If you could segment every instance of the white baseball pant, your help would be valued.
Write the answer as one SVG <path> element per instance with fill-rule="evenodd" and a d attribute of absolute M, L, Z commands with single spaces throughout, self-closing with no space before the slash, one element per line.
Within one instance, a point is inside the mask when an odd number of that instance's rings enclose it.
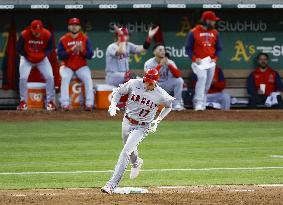
<path fill-rule="evenodd" d="M 93 107 L 94 103 L 94 97 L 93 84 L 91 76 L 91 72 L 88 66 L 84 66 L 75 71 L 65 66 L 61 66 L 60 70 L 61 82 L 61 96 L 60 100 L 62 106 L 67 106 L 70 104 L 69 85 L 72 78 L 74 74 L 84 83 L 86 95 L 86 103 L 85 101 L 86 106 L 90 106 Z"/>
<path fill-rule="evenodd" d="M 194 68 L 194 66 L 192 66 L 193 71 L 197 76 L 198 79 L 196 83 L 195 89 L 195 93 L 193 103 L 194 101 L 194 106 L 199 105 L 200 105 L 205 108 L 206 102 L 207 93 L 211 85 L 214 75 L 215 67 L 208 69 L 203 69 Z"/>
<path fill-rule="evenodd" d="M 147 136 L 148 132 L 149 124 L 144 126 L 140 125 L 134 125 L 132 124 L 124 117 L 122 124 L 122 135 L 124 146 L 121 152 L 113 174 L 111 178 L 108 182 L 107 184 L 111 185 L 113 187 L 117 187 L 122 178 L 123 175 L 130 161 L 133 165 L 137 162 L 138 156 L 138 149 L 137 149 L 140 142 Z"/>
<path fill-rule="evenodd" d="M 55 103 L 55 95 L 54 80 L 53 71 L 50 63 L 47 57 L 44 58 L 41 62 L 37 63 L 32 63 L 27 60 L 24 56 L 21 56 L 20 61 L 19 71 L 20 77 L 19 88 L 20 86 L 20 98 L 26 102 L 27 102 L 27 83 L 32 67 L 36 66 L 46 81 L 46 100 L 47 102 L 54 101 Z"/>
<path fill-rule="evenodd" d="M 112 85 L 116 87 L 120 86 L 119 85 L 124 83 L 125 79 L 125 72 L 108 72 L 106 75 L 105 79 L 107 84 Z"/>
<path fill-rule="evenodd" d="M 211 102 L 219 103 L 221 105 L 221 109 L 224 110 L 230 110 L 231 104 L 231 97 L 228 93 L 222 92 L 220 93 L 215 93 L 207 94 L 207 101 L 208 103 Z"/>
<path fill-rule="evenodd" d="M 173 95 L 175 98 L 175 100 L 173 102 L 173 106 L 179 104 L 183 106 L 183 102 L 182 95 L 184 80 L 180 77 L 178 78 L 169 78 L 168 80 L 161 82 L 158 83 L 158 85 L 162 88 L 168 93 L 170 94 L 173 93 Z"/>

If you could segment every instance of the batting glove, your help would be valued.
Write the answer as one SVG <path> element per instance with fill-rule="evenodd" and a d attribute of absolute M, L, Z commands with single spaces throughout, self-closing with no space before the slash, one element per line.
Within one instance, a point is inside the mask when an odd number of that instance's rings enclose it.
<path fill-rule="evenodd" d="M 114 116 L 118 113 L 116 112 L 120 110 L 117 106 L 116 108 L 116 105 L 111 104 L 109 107 L 108 111 L 111 117 L 112 115 L 112 117 Z"/>
<path fill-rule="evenodd" d="M 160 122 L 160 121 L 161 120 L 158 119 L 154 120 L 150 123 L 149 132 L 154 133 L 156 132 L 158 125 Z"/>
<path fill-rule="evenodd" d="M 148 32 L 148 36 L 151 40 L 152 38 L 157 32 L 159 28 L 159 26 L 158 26 L 154 28 L 150 28 Z"/>

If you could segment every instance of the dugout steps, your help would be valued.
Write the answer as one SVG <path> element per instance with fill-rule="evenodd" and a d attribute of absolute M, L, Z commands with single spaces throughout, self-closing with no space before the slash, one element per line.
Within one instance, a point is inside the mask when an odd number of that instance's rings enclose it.
<path fill-rule="evenodd" d="M 223 69 L 224 74 L 226 81 L 226 87 L 225 91 L 229 93 L 231 96 L 236 98 L 241 101 L 244 101 L 248 99 L 247 86 L 247 78 L 251 71 L 252 70 L 234 69 Z M 6 90 L 0 89 L 0 109 L 15 109 L 19 102 L 19 98 L 17 92 L 12 90 Z M 92 70 L 92 77 L 94 84 L 101 84 L 105 83 L 105 70 Z M 190 77 L 192 72 L 190 68 L 183 71 L 182 76 L 185 82 L 188 86 L 189 91 L 191 87 L 191 81 Z M 143 70 L 139 69 L 133 69 L 132 71 L 139 76 L 143 76 Z M 247 105 L 236 104 L 231 106 L 233 108 L 243 108 Z M 283 70 L 277 70 L 280 75 L 283 81 Z M 0 83 L 2 86 L 2 73 L 0 73 Z M 186 107 L 190 108 L 192 105 L 187 105 Z"/>

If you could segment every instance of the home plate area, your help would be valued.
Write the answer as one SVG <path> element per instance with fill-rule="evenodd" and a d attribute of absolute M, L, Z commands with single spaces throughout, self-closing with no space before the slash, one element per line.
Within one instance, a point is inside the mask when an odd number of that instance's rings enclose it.
<path fill-rule="evenodd" d="M 149 193 L 148 190 L 149 189 L 134 187 L 117 187 L 114 191 L 115 194 L 142 194 Z"/>

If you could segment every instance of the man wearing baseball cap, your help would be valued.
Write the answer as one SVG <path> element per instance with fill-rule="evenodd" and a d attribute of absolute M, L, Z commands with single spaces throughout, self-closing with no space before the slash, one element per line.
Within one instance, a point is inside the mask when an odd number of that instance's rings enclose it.
<path fill-rule="evenodd" d="M 59 59 L 62 60 L 62 65 L 60 69 L 61 83 L 61 105 L 64 111 L 69 111 L 70 109 L 69 84 L 74 74 L 85 84 L 86 94 L 85 111 L 92 111 L 94 103 L 93 83 L 91 76 L 91 72 L 87 64 L 87 59 L 91 59 L 93 55 L 93 49 L 91 43 L 89 39 L 86 35 L 81 32 L 81 26 L 79 18 L 70 18 L 68 22 L 68 28 L 69 32 L 60 38 L 57 51 Z"/>
<path fill-rule="evenodd" d="M 129 59 L 131 54 L 138 54 L 146 51 L 149 49 L 152 37 L 155 35 L 159 28 L 160 27 L 149 28 L 148 35 L 143 45 L 137 45 L 129 41 L 129 30 L 125 27 L 118 27 L 114 24 L 115 33 L 117 38 L 116 42 L 112 43 L 107 47 L 106 54 L 106 83 L 114 86 L 118 86 L 131 78 L 129 73 Z"/>
<path fill-rule="evenodd" d="M 222 49 L 221 41 L 219 36 L 219 32 L 215 28 L 216 22 L 220 20 L 213 11 L 204 11 L 201 17 L 200 24 L 193 28 L 188 34 L 186 44 L 186 51 L 187 55 L 191 58 L 192 62 L 192 68 L 193 72 L 197 75 L 198 80 L 196 84 L 195 90 L 194 103 L 194 109 L 197 111 L 206 109 L 206 96 L 212 82 L 214 74 L 216 62 L 218 60 L 220 53 Z M 211 66 L 207 66 L 207 62 L 209 60 Z M 206 62 L 205 64 L 203 59 L 205 58 Z"/>
<path fill-rule="evenodd" d="M 146 71 L 153 67 L 157 67 L 160 77 L 158 83 L 158 85 L 168 92 L 168 93 L 173 94 L 176 99 L 173 102 L 173 106 L 172 110 L 179 111 L 185 110 L 184 109 L 182 97 L 182 91 L 184 82 L 181 76 L 181 72 L 177 67 L 174 61 L 173 61 L 167 57 L 165 46 L 165 45 L 160 43 L 155 45 L 154 44 L 153 51 L 154 57 L 151 58 L 145 62 L 144 66 L 144 70 Z"/>
<path fill-rule="evenodd" d="M 53 71 L 50 63 L 47 56 L 49 55 L 52 50 L 52 37 L 50 31 L 44 28 L 42 21 L 38 20 L 33 20 L 30 25 L 30 26 L 23 30 L 21 34 L 17 43 L 17 50 L 21 56 L 20 61 L 19 71 L 20 75 L 20 85 L 19 83 L 20 91 L 20 103 L 17 110 L 27 110 L 27 81 L 32 68 L 33 67 L 37 67 L 45 79 L 46 81 L 46 91 L 47 97 L 46 102 L 46 110 L 55 110 L 55 95 L 54 82 Z"/>
<path fill-rule="evenodd" d="M 170 112 L 172 108 L 172 101 L 175 99 L 171 96 L 163 89 L 157 85 L 159 78 L 159 73 L 155 66 L 146 71 L 142 79 L 132 79 L 113 90 L 112 94 L 111 103 L 108 111 L 111 116 L 115 116 L 119 110 L 117 106 L 121 96 L 127 95 L 128 97 L 127 103 L 125 108 L 125 112 L 122 124 L 122 137 L 124 146 L 120 154 L 112 176 L 103 188 L 101 188 L 101 191 L 108 194 L 113 194 L 116 187 L 117 188 L 129 163 L 132 166 L 130 174 L 130 179 L 134 179 L 138 177 L 141 168 L 144 162 L 140 157 L 138 151 L 138 146 L 147 135 L 156 131 L 159 124 Z M 159 106 L 159 105 L 163 105 L 163 108 L 155 119 Z"/>

